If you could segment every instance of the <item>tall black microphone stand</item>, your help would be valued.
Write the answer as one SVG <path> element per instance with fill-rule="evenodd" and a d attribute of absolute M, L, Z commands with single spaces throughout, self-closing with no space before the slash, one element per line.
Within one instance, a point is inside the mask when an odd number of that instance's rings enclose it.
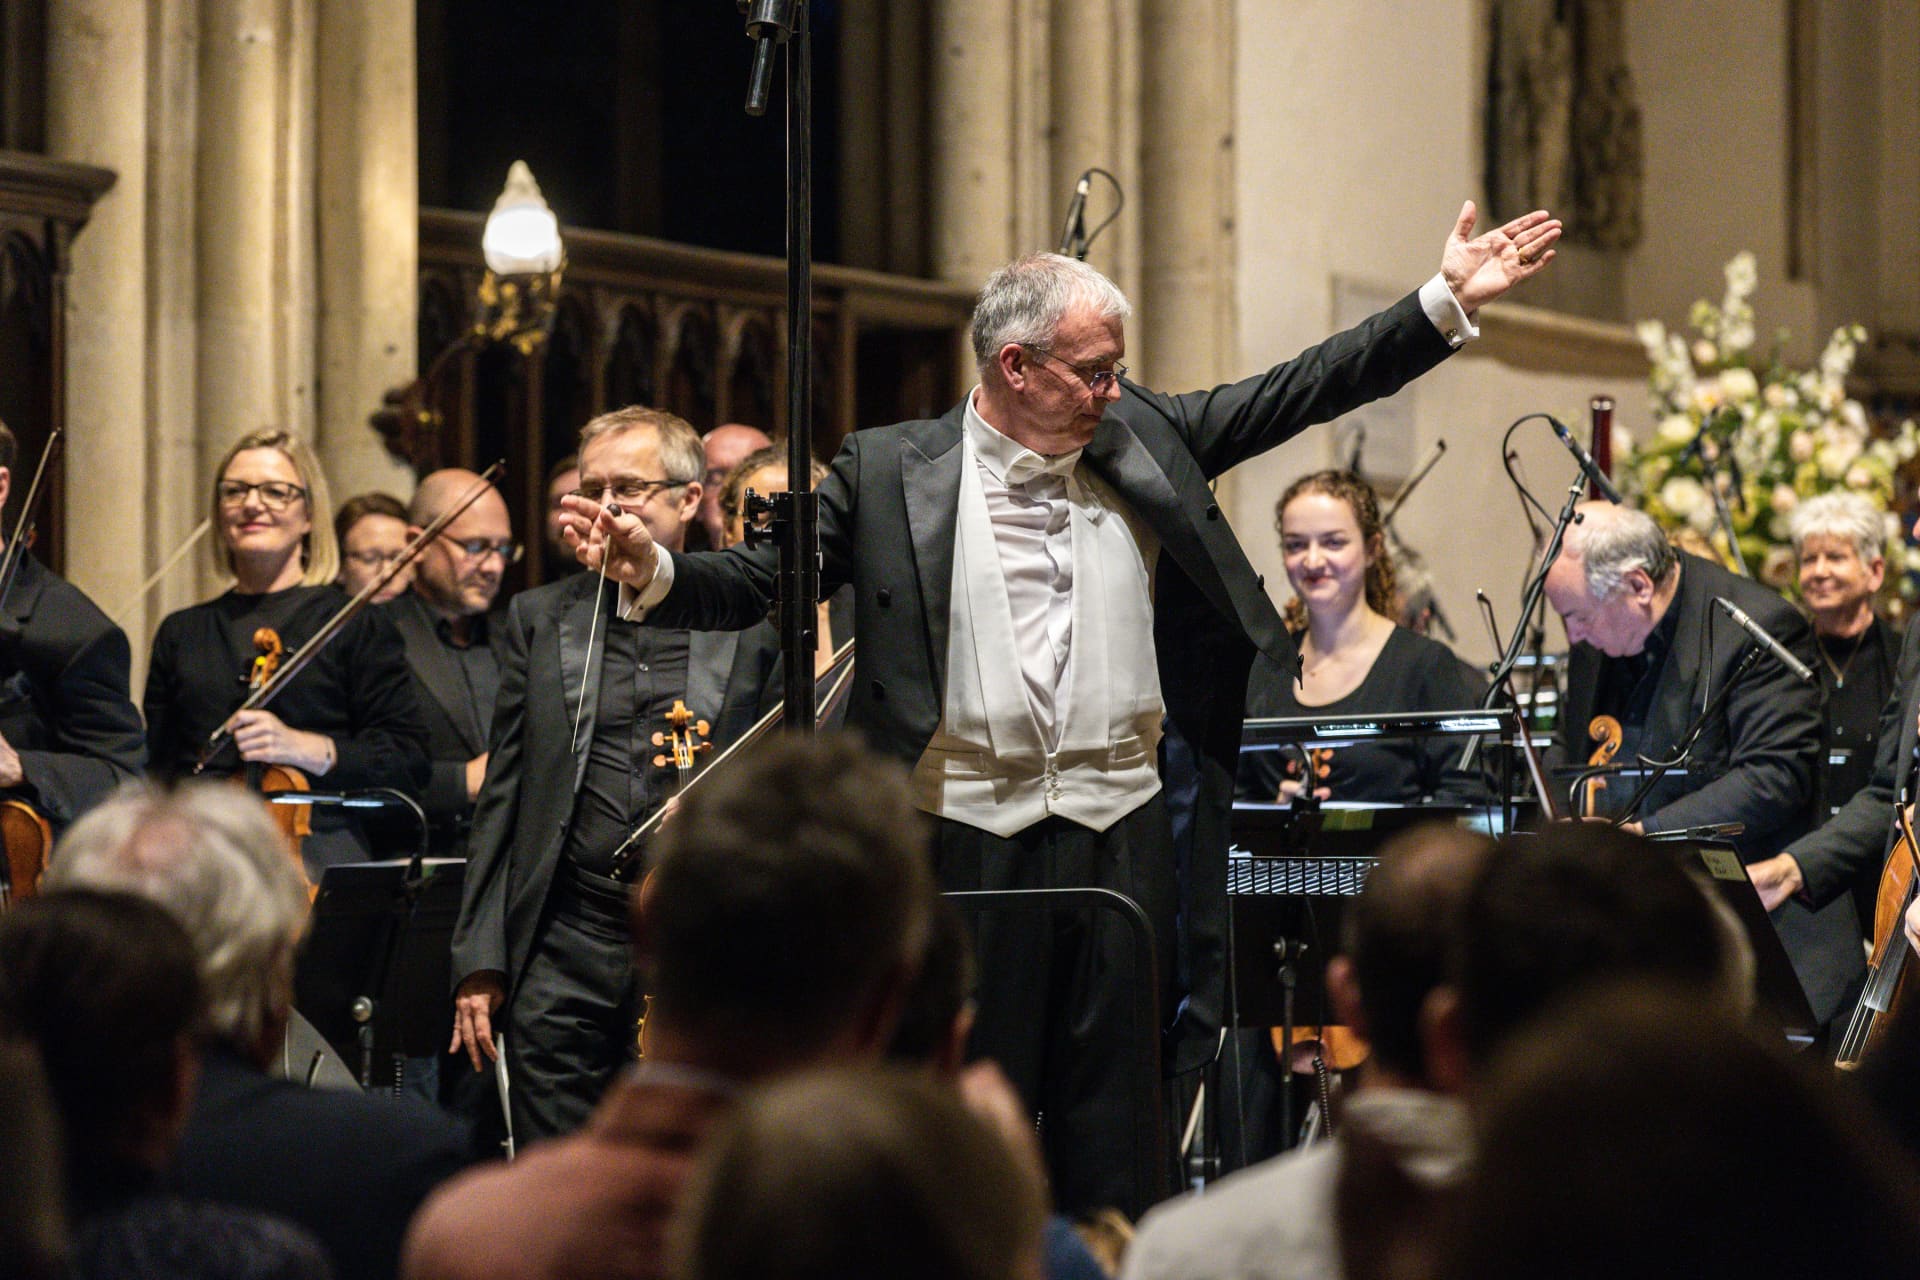
<path fill-rule="evenodd" d="M 774 46 L 784 43 L 787 51 L 787 295 L 788 490 L 769 498 L 749 495 L 749 530 L 757 513 L 771 514 L 770 536 L 778 540 L 779 556 L 775 595 L 784 660 L 785 728 L 811 734 L 817 722 L 814 671 L 820 568 L 817 495 L 812 488 L 811 179 L 811 37 L 805 0 L 737 0 L 755 51 L 745 111 L 755 117 L 765 114 Z"/>

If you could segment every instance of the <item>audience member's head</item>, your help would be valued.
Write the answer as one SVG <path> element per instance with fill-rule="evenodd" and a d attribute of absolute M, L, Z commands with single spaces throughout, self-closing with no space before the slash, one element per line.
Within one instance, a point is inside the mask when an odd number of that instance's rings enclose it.
<path fill-rule="evenodd" d="M 257 797 L 226 783 L 199 783 L 168 791 L 132 783 L 74 823 L 56 845 L 44 885 L 46 891 L 84 886 L 131 891 L 161 904 L 185 928 L 198 960 L 210 1034 L 257 1062 L 267 1062 L 280 1040 L 291 1007 L 294 952 L 306 921 L 307 897 L 300 871 L 276 826 Z"/>
<path fill-rule="evenodd" d="M 175 920 L 158 905 L 132 894 L 69 889 L 32 898 L 0 916 L 0 1038 L 33 1043 L 45 1068 L 63 1134 L 69 1203 L 77 1219 L 119 1201 L 150 1183 L 168 1162 L 184 1123 L 196 1072 L 200 993 L 192 945 Z"/>
<path fill-rule="evenodd" d="M 1847 1099 L 1701 998 L 1697 980 L 1688 990 L 1637 983 L 1594 988 L 1519 1034 L 1496 1056 L 1477 1095 L 1478 1158 L 1461 1191 L 1456 1227 L 1441 1270 L 1444 1276 L 1485 1280 L 1550 1275 L 1567 1280 L 1676 1276 L 1704 1280 L 1912 1274 L 1920 1255 L 1920 1200 L 1912 1170 Z"/>
<path fill-rule="evenodd" d="M 341 558 L 339 586 L 355 596 L 399 559 L 409 543 L 407 509 L 397 498 L 382 492 L 367 492 L 346 499 L 335 512 L 334 525 Z M 399 571 L 372 599 L 380 604 L 401 595 L 413 581 L 415 567 L 411 565 Z"/>
<path fill-rule="evenodd" d="M 772 439 L 757 427 L 739 423 L 727 423 L 714 428 L 701 437 L 704 458 L 703 495 L 698 518 L 706 532 L 709 547 L 717 549 L 725 545 L 724 536 L 726 522 L 720 508 L 722 489 L 729 474 L 748 456 L 771 447 Z"/>
<path fill-rule="evenodd" d="M 986 1122 L 972 1114 L 951 1088 L 919 1072 L 842 1069 L 799 1076 L 749 1098 L 708 1147 L 682 1208 L 676 1251 L 679 1280 L 855 1280 L 913 1276 L 936 1280 L 1038 1280 L 1041 1269 L 1041 1234 L 1046 1212 L 1041 1187 Z"/>
<path fill-rule="evenodd" d="M 878 1057 L 892 1033 L 907 986 L 925 944 L 931 884 L 923 820 L 911 802 L 904 770 L 844 735 L 779 736 L 694 791 L 657 840 L 654 872 L 635 900 L 634 938 L 640 959 L 650 978 L 649 1055 L 692 1056 L 712 1068 L 749 1076 L 831 1058 Z"/>
<path fill-rule="evenodd" d="M 898 1024 L 886 1052 L 887 1059 L 903 1065 L 931 1067 L 940 1076 L 950 1078 L 959 1073 L 974 1018 L 973 995 L 977 975 L 970 938 L 959 911 L 943 894 L 932 895 L 927 941 L 913 982 L 906 995 Z"/>
<path fill-rule="evenodd" d="M 59 1123 L 37 1050 L 31 1043 L 0 1032 L 0 1151 L 6 1154 L 0 1161 L 0 1274 L 24 1280 L 49 1280 L 62 1274 L 68 1243 L 62 1184 L 64 1173 Z"/>
<path fill-rule="evenodd" d="M 1508 836 L 1490 851 L 1466 898 L 1455 936 L 1449 983 L 1429 1007 L 1429 1067 L 1459 1092 L 1510 1035 L 1560 1001 L 1600 982 L 1637 978 L 1666 982 L 1694 991 L 1737 1016 L 1746 1011 L 1751 993 L 1741 987 L 1751 973 L 1729 943 L 1727 926 L 1703 887 L 1668 850 L 1604 824 L 1558 824 L 1535 836 Z"/>
<path fill-rule="evenodd" d="M 1368 1070 L 1404 1083 L 1419 1084 L 1427 1078 L 1421 1035 L 1421 1012 L 1430 993 L 1444 983 L 1457 920 L 1468 891 L 1492 844 L 1485 837 L 1459 828 L 1436 824 L 1412 830 L 1384 844 L 1364 889 L 1345 916 L 1342 954 L 1330 961 L 1326 980 L 1335 1018 L 1363 1035 L 1371 1046 Z"/>
<path fill-rule="evenodd" d="M 521 547 L 513 538 L 507 505 L 497 489 L 473 472 L 462 469 L 443 469 L 423 477 L 408 509 L 411 537 L 464 502 L 478 485 L 485 488 L 420 552 L 413 589 L 437 616 L 450 620 L 484 614 L 492 607 L 507 569 L 519 559 Z"/>

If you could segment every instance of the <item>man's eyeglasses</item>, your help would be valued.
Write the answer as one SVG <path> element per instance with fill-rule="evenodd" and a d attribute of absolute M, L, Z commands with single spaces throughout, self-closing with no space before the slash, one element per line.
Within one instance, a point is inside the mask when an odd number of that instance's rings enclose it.
<path fill-rule="evenodd" d="M 573 495 L 596 503 L 605 504 L 610 498 L 618 503 L 636 505 L 645 501 L 656 491 L 687 486 L 695 481 L 670 479 L 644 480 L 628 478 L 606 484 L 585 484 L 573 491 Z"/>
<path fill-rule="evenodd" d="M 1102 395 L 1128 373 L 1128 368 L 1124 363 L 1102 368 L 1083 366 L 1057 356 L 1044 347 L 1033 344 L 1021 343 L 1022 348 L 1030 353 L 1068 368 L 1096 395 Z"/>
<path fill-rule="evenodd" d="M 346 553 L 346 559 L 363 569 L 376 570 L 399 561 L 405 554 L 404 549 L 385 551 L 370 549 Z"/>
<path fill-rule="evenodd" d="M 524 550 L 521 544 L 512 540 L 496 541 L 482 538 L 456 539 L 442 533 L 440 537 L 454 546 L 469 560 L 477 561 L 495 553 L 502 558 L 503 564 L 509 566 L 518 562 Z"/>
<path fill-rule="evenodd" d="M 270 481 L 256 484 L 236 481 L 221 481 L 215 489 L 220 506 L 236 507 L 244 504 L 249 494 L 257 491 L 263 505 L 272 510 L 284 510 L 297 500 L 307 498 L 307 490 L 300 486 L 284 482 Z"/>

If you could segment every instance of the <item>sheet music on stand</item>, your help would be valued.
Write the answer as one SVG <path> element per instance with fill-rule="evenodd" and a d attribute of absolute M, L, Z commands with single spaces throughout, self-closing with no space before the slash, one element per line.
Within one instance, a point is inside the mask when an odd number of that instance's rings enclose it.
<path fill-rule="evenodd" d="M 1242 752 L 1339 748 L 1361 742 L 1389 739 L 1450 737 L 1461 738 L 1491 738 L 1510 746 L 1517 745 L 1527 730 L 1520 716 L 1511 708 L 1472 708 L 1456 710 L 1391 712 L 1374 715 L 1316 715 L 1248 718 L 1243 725 Z M 1537 769 L 1531 752 L 1521 752 L 1534 793 L 1549 813 L 1548 781 Z M 1507 810 L 1504 828 L 1511 831 L 1516 820 L 1510 785 L 1502 802 Z"/>

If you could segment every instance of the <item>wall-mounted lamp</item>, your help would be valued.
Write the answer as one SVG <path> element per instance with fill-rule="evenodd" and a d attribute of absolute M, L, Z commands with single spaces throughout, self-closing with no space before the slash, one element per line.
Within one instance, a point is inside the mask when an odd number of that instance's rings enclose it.
<path fill-rule="evenodd" d="M 545 341 L 552 325 L 566 261 L 559 224 L 525 161 L 516 160 L 483 230 L 481 244 L 486 270 L 475 292 L 477 307 L 472 325 L 438 354 L 420 378 L 384 394 L 383 407 L 370 418 L 392 455 L 414 463 L 439 463 L 438 435 L 444 418 L 429 402 L 429 394 L 448 362 L 460 353 L 498 343 L 510 343 L 524 356 L 531 356 Z"/>

